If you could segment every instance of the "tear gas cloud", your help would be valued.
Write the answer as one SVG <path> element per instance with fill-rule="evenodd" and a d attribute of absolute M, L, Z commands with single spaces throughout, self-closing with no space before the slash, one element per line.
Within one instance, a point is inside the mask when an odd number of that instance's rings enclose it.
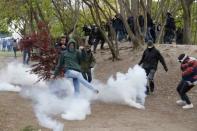
<path fill-rule="evenodd" d="M 66 120 L 85 120 L 87 116 L 91 114 L 91 106 L 92 101 L 100 101 L 106 103 L 110 103 L 127 105 L 133 107 L 140 109 L 145 109 L 144 105 L 146 94 L 145 96 L 146 85 L 147 81 L 145 71 L 141 67 L 137 65 L 133 68 L 130 68 L 127 73 L 116 73 L 116 79 L 112 76 L 108 79 L 107 83 L 103 83 L 98 80 L 94 79 L 92 83 L 94 87 L 99 90 L 99 94 L 94 94 L 84 86 L 80 85 L 81 94 L 78 96 L 73 95 L 74 90 L 71 79 L 60 79 L 47 82 L 41 81 L 38 83 L 34 83 L 38 80 L 38 76 L 29 73 L 31 68 L 15 62 L 16 63 L 9 63 L 8 66 L 0 71 L 0 91 L 14 91 L 19 92 L 22 97 L 32 100 L 33 105 L 35 114 L 41 126 L 52 129 L 54 131 L 63 131 L 64 124 L 55 119 L 59 117 Z"/>

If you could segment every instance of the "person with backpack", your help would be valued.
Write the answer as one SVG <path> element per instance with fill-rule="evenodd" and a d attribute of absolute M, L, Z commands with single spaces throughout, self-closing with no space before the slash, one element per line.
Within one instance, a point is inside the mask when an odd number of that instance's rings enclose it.
<path fill-rule="evenodd" d="M 178 58 L 178 60 L 181 64 L 182 77 L 180 82 L 179 83 L 177 87 L 177 91 L 181 99 L 181 100 L 176 101 L 177 104 L 181 106 L 182 106 L 183 109 L 189 109 L 193 108 L 193 105 L 190 100 L 186 93 L 190 91 L 196 84 L 197 86 L 197 60 L 194 58 L 190 57 L 185 54 L 180 54 Z"/>
<path fill-rule="evenodd" d="M 149 94 L 154 92 L 154 76 L 157 70 L 158 62 L 160 61 L 164 68 L 167 73 L 168 69 L 166 65 L 165 61 L 163 57 L 159 51 L 160 50 L 157 50 L 153 44 L 153 42 L 152 41 L 148 41 L 147 49 L 143 52 L 143 55 L 139 63 L 139 65 L 143 65 L 141 66 L 143 67 L 145 71 L 147 76 L 148 82 L 146 93 L 148 96 Z"/>

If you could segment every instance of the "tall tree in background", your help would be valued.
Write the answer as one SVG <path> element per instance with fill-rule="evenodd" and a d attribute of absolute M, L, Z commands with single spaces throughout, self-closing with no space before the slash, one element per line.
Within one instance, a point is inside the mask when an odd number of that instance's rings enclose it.
<path fill-rule="evenodd" d="M 195 22 L 192 22 L 191 17 L 194 17 L 196 12 L 191 10 L 192 6 L 197 4 L 194 0 L 160 0 L 156 1 L 152 0 L 76 0 L 74 3 L 73 0 L 14 0 L 0 0 L 0 24 L 1 30 L 8 30 L 8 26 L 10 28 L 16 27 L 17 31 L 22 35 L 24 35 L 37 30 L 36 22 L 40 20 L 44 21 L 49 24 L 49 28 L 52 36 L 57 37 L 64 33 L 68 34 L 72 29 L 76 29 L 76 26 L 82 27 L 83 24 L 88 23 L 93 24 L 93 18 L 90 11 L 88 7 L 83 6 L 85 1 L 91 3 L 94 15 L 98 18 L 98 12 L 102 21 L 106 22 L 117 14 L 121 14 L 127 32 L 133 43 L 134 47 L 140 47 L 144 41 L 144 37 L 146 34 L 146 28 L 147 24 L 146 17 L 147 12 L 150 13 L 154 20 L 156 25 L 161 23 L 162 28 L 159 34 L 158 32 L 157 42 L 162 44 L 163 35 L 165 24 L 165 15 L 168 10 L 177 20 L 177 16 L 180 22 L 179 27 L 184 27 L 184 44 L 191 44 L 192 36 L 195 42 L 195 31 L 191 32 L 191 28 L 196 29 L 197 26 Z M 143 14 L 145 22 L 145 27 L 143 33 L 139 29 L 138 21 L 137 17 Z M 135 34 L 131 31 L 127 21 L 128 16 L 134 16 L 135 30 Z M 118 49 L 118 45 L 115 44 L 114 47 Z M 96 22 L 99 23 L 98 19 L 96 19 Z M 81 35 L 83 33 L 79 30 Z M 182 20 L 182 15 L 184 16 Z M 113 43 L 114 41 L 110 42 Z"/>
<path fill-rule="evenodd" d="M 193 0 L 181 0 L 181 3 L 183 10 L 184 26 L 183 31 L 184 36 L 183 34 L 183 42 L 186 44 L 191 44 L 191 39 L 192 37 L 191 26 L 192 28 L 191 23 L 192 25 L 191 20 L 191 11 L 192 3 L 195 1 Z"/>
<path fill-rule="evenodd" d="M 98 1 L 87 0 L 83 0 L 83 1 L 88 7 L 91 13 L 91 15 L 95 24 L 99 27 L 99 29 L 104 37 L 106 41 L 107 42 L 112 55 L 112 60 L 114 61 L 119 59 L 119 55 L 118 42 L 117 42 L 115 30 L 113 29 L 111 21 L 112 18 L 110 14 L 103 10 L 101 6 L 101 2 L 100 4 Z M 102 28 L 103 24 L 102 22 L 103 20 L 107 21 L 110 28 L 110 33 L 112 38 L 113 36 L 114 40 L 110 40 L 107 36 L 107 33 L 106 35 L 105 29 Z M 102 3 L 102 4 L 106 4 L 107 3 Z"/>

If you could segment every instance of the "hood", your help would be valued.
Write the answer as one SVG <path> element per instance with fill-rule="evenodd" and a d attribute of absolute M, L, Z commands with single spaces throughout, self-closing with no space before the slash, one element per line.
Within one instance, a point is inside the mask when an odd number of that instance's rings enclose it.
<path fill-rule="evenodd" d="M 75 50 L 77 48 L 76 41 L 74 39 L 70 39 L 68 42 L 68 43 L 67 47 L 69 51 L 70 44 L 72 44 L 73 42 Z"/>

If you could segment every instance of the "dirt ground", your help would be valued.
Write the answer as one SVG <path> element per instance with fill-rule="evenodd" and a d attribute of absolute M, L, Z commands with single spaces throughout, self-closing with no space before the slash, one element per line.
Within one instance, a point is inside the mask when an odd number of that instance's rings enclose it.
<path fill-rule="evenodd" d="M 64 130 L 67 131 L 197 131 L 197 87 L 194 87 L 189 93 L 190 98 L 194 105 L 194 109 L 189 110 L 185 111 L 175 104 L 176 100 L 179 99 L 178 95 L 176 92 L 176 87 L 179 81 L 180 77 L 180 71 L 179 64 L 176 59 L 180 53 L 184 52 L 197 58 L 197 46 L 182 46 L 164 45 L 156 46 L 164 56 L 168 66 L 169 70 L 167 73 L 163 70 L 163 68 L 160 63 L 155 78 L 156 86 L 156 90 L 154 95 L 148 96 L 145 104 L 146 110 L 138 110 L 127 106 L 111 104 L 96 103 L 92 104 L 92 114 L 88 116 L 86 120 L 82 121 L 67 121 L 61 120 L 64 124 Z M 17 93 L 5 92 L 0 92 L 0 131 L 19 131 L 27 126 L 31 126 L 42 131 L 49 131 L 40 127 L 34 115 L 32 107 L 31 102 L 20 97 Z M 104 82 L 106 81 L 108 77 L 117 72 L 126 72 L 128 68 L 134 66 L 140 59 L 143 51 L 135 52 L 131 51 L 130 45 L 127 43 L 122 43 L 120 53 L 121 60 L 116 62 L 112 62 L 109 58 L 110 54 L 109 50 L 99 51 L 96 53 L 97 63 L 98 63 L 95 69 L 95 77 L 100 80 Z M 2 67 L 13 58 L 8 58 L 0 57 L 0 69 Z"/>

